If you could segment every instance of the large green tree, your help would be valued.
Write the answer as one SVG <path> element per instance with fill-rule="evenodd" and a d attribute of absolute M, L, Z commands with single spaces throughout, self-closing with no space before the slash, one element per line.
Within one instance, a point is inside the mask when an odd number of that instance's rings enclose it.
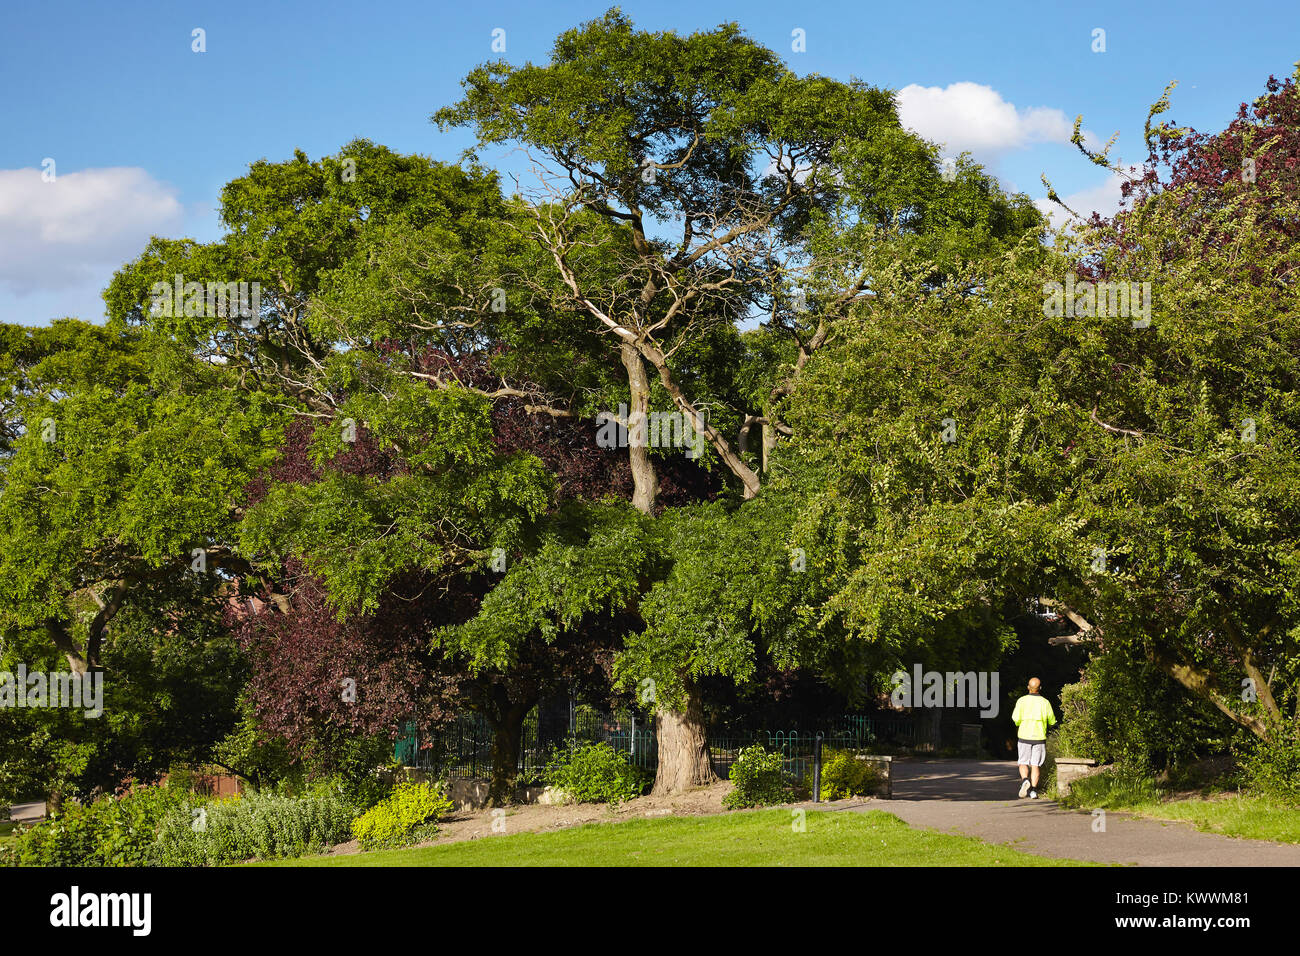
<path fill-rule="evenodd" d="M 4 327 L 5 448 L 0 456 L 0 628 L 7 664 L 26 663 L 31 670 L 67 670 L 105 682 L 102 716 L 31 711 L 12 715 L 7 731 L 26 743 L 7 752 L 11 760 L 46 759 L 48 765 L 14 772 L 10 786 L 30 789 L 44 781 L 56 799 L 63 791 L 116 786 L 124 776 L 155 774 L 172 759 L 201 759 L 234 719 L 232 709 L 242 667 L 222 620 L 236 578 L 253 569 L 234 549 L 245 484 L 273 456 L 282 422 L 280 411 L 239 388 L 231 370 L 198 360 L 185 349 L 154 336 L 62 319 L 45 328 Z"/>
<path fill-rule="evenodd" d="M 906 280 L 878 281 L 871 323 L 843 323 L 843 337 L 807 369 L 810 388 L 796 397 L 789 420 L 819 437 L 796 450 L 795 469 L 823 482 L 801 521 L 832 516 L 823 545 L 838 573 L 825 612 L 858 639 L 903 654 L 941 655 L 942 635 L 992 633 L 1036 604 L 1074 622 L 1076 632 L 1063 638 L 1150 662 L 1209 706 L 1257 736 L 1269 738 L 1296 721 L 1296 508 L 1300 498 L 1296 392 L 1298 319 L 1294 227 L 1300 204 L 1290 167 L 1266 150 L 1280 138 L 1245 132 L 1259 144 L 1261 174 L 1243 177 L 1240 162 L 1223 171 L 1216 142 L 1183 141 L 1183 132 L 1157 126 L 1148 131 L 1158 150 L 1176 141 L 1200 156 L 1188 167 L 1175 155 L 1174 169 L 1212 171 L 1213 183 L 1196 174 L 1153 178 L 1118 218 L 1079 226 L 1048 249 L 1035 242 L 970 267 L 969 277 L 934 290 Z M 1270 96 L 1259 107 L 1264 124 L 1292 107 Z M 1238 150 L 1241 130 L 1232 130 L 1227 145 Z"/>
<path fill-rule="evenodd" d="M 732 24 L 688 36 L 637 30 L 621 12 L 615 11 L 561 35 L 544 64 L 489 63 L 467 75 L 463 100 L 434 114 L 439 125 L 472 125 L 482 143 L 520 143 L 536 163 L 539 184 L 525 202 L 531 240 L 551 261 L 560 283 L 556 312 L 583 320 L 586 337 L 616 354 L 625 374 L 633 507 L 647 516 L 656 512 L 661 460 L 645 427 L 657 407 L 685 417 L 741 500 L 753 501 L 763 486 L 763 470 L 779 434 L 803 441 L 783 416 L 810 359 L 826 346 L 837 320 L 866 315 L 874 273 L 885 261 L 927 289 L 947 279 L 964 256 L 988 251 L 1039 227 L 1039 216 L 1025 197 L 1007 197 L 967 162 L 952 177 L 941 174 L 936 148 L 902 129 L 889 91 L 814 75 L 801 77 Z M 746 593 L 717 605 L 702 596 L 716 581 L 686 543 L 693 532 L 735 542 L 741 553 L 717 558 L 717 573 L 742 592 L 755 555 L 785 555 L 774 519 L 751 520 L 734 510 L 670 520 L 695 532 L 668 531 L 667 577 L 641 577 L 642 621 L 623 664 L 626 680 L 654 682 L 660 761 L 656 792 L 674 792 L 711 780 L 698 678 L 713 673 L 744 681 L 752 672 L 757 608 L 740 615 L 732 605 L 757 599 Z M 761 541 L 723 531 L 728 520 L 764 530 Z M 668 592 L 691 613 L 662 615 Z M 623 580 L 631 581 L 643 563 L 629 554 Z"/>
<path fill-rule="evenodd" d="M 107 296 L 116 325 L 144 327 L 219 365 L 249 393 L 268 392 L 296 423 L 281 460 L 249 489 L 235 549 L 267 578 L 270 613 L 247 623 L 260 654 L 251 693 L 272 725 L 372 733 L 437 716 L 434 690 L 450 681 L 466 693 L 461 705 L 487 713 L 498 733 L 493 795 L 504 800 L 512 781 L 523 719 L 532 702 L 564 680 L 588 687 L 597 627 L 551 647 L 523 634 L 507 674 L 492 668 L 465 675 L 447 655 L 407 654 L 405 642 L 388 669 L 339 648 L 348 634 L 371 635 L 409 606 L 404 625 L 453 619 L 496 582 L 502 562 L 514 562 L 531 527 L 558 498 L 601 495 L 620 482 L 598 472 L 609 459 L 591 440 L 595 410 L 615 400 L 615 385 L 595 344 L 567 334 L 547 289 L 555 269 L 525 241 L 517 206 L 502 198 L 494 175 L 407 156 L 358 140 L 329 158 L 256 163 L 221 193 L 226 236 L 209 244 L 157 240 L 116 276 Z M 254 316 L 238 316 L 195 299 L 192 308 L 156 308 L 157 290 L 173 288 L 178 274 L 185 283 L 257 282 L 261 305 Z M 363 705 L 340 710 L 333 683 L 318 677 L 342 667 L 355 677 Z M 400 711 L 401 701 L 424 708 L 419 715 Z M 557 392 L 565 397 L 563 408 L 545 402 Z M 375 652 L 393 653 L 380 636 Z"/>

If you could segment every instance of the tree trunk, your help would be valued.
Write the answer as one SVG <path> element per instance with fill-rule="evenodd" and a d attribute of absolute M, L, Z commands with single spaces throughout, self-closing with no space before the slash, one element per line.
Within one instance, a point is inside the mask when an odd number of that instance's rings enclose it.
<path fill-rule="evenodd" d="M 493 721 L 492 767 L 489 782 L 488 805 L 496 807 L 512 803 L 514 798 L 524 719 L 527 713 L 528 707 L 514 707 L 503 710 L 501 717 Z"/>
<path fill-rule="evenodd" d="M 714 783 L 719 779 L 712 769 L 700 697 L 694 688 L 689 688 L 686 712 L 679 712 L 660 707 L 656 714 L 656 736 L 658 748 L 658 765 L 652 795 L 671 795 Z"/>
<path fill-rule="evenodd" d="M 680 412 L 689 417 L 693 426 L 710 444 L 721 461 L 742 483 L 744 500 L 750 500 L 756 496 L 761 486 L 761 479 L 741 458 L 716 428 L 709 424 L 688 399 L 672 376 L 664 353 L 652 344 L 642 342 L 639 349 L 658 371 L 660 381 Z"/>
<path fill-rule="evenodd" d="M 658 491 L 658 483 L 649 448 L 649 406 L 650 392 L 649 379 L 640 353 L 634 345 L 624 342 L 620 350 L 622 362 L 627 372 L 630 396 L 627 425 L 629 458 L 633 480 L 633 506 L 643 513 L 650 514 Z"/>

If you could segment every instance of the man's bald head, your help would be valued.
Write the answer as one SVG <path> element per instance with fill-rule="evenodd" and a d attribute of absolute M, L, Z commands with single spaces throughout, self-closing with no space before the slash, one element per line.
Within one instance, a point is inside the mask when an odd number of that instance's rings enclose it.
<path fill-rule="evenodd" d="M 1038 694 L 1041 687 L 1041 681 L 1036 677 L 1029 679 L 1028 686 L 1028 691 L 1032 694 Z"/>

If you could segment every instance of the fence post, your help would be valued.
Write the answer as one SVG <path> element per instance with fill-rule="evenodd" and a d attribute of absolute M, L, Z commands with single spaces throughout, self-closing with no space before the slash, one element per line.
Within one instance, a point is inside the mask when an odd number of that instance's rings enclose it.
<path fill-rule="evenodd" d="M 819 732 L 815 736 L 814 747 L 813 790 L 814 790 L 813 798 L 814 802 L 820 802 L 821 753 L 821 749 L 823 734 Z"/>

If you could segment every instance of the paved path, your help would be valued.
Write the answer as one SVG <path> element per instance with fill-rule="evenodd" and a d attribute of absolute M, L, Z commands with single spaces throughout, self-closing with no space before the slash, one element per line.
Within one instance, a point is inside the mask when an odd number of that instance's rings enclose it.
<path fill-rule="evenodd" d="M 1300 845 L 1240 839 L 1197 831 L 1190 824 L 1149 820 L 1114 811 L 1106 811 L 1104 832 L 1094 832 L 1091 812 L 1063 810 L 1053 801 L 1017 799 L 1018 771 L 1010 761 L 906 760 L 894 762 L 894 799 L 822 805 L 826 809 L 850 811 L 886 810 L 914 826 L 961 833 L 1042 856 L 1149 866 L 1300 866 Z"/>
<path fill-rule="evenodd" d="M 18 804 L 10 806 L 10 819 L 15 822 L 33 823 L 44 819 L 46 814 L 46 804 L 42 801 L 31 803 Z"/>

